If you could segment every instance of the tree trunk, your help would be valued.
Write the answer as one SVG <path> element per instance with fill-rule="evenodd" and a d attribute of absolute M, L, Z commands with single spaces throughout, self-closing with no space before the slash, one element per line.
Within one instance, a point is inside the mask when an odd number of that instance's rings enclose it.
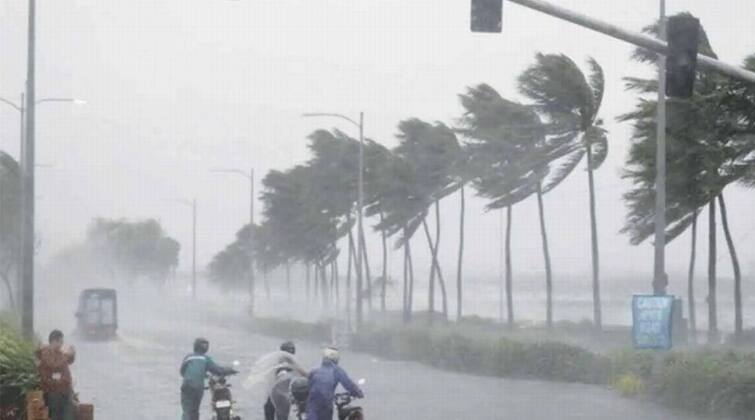
<path fill-rule="evenodd" d="M 553 290 L 551 265 L 545 220 L 543 200 L 542 187 L 541 183 L 538 183 L 537 190 L 537 197 L 540 223 L 542 243 L 546 277 L 546 323 L 549 329 L 553 326 L 553 302 L 552 298 Z"/>
<path fill-rule="evenodd" d="M 602 313 L 600 289 L 599 266 L 599 253 L 597 232 L 596 209 L 595 197 L 594 176 L 592 168 L 592 153 L 591 148 L 588 144 L 586 150 L 588 169 L 589 197 L 590 210 L 591 232 L 592 268 L 592 281 L 594 313 L 594 321 L 596 329 L 602 330 Z"/>
<path fill-rule="evenodd" d="M 409 321 L 411 322 L 413 315 L 413 303 L 414 283 L 414 279 L 413 260 L 412 256 L 410 242 L 407 238 L 406 244 L 407 248 L 408 260 L 409 288 L 408 289 L 409 293 L 408 298 L 408 309 Z"/>
<path fill-rule="evenodd" d="M 347 318 L 347 322 L 348 330 L 351 331 L 351 312 L 352 290 L 352 285 L 351 281 L 352 275 L 352 264 L 355 264 L 355 258 L 354 241 L 353 236 L 351 228 L 348 233 L 348 239 L 349 243 L 348 248 L 348 262 L 346 282 L 346 286 L 345 309 Z"/>
<path fill-rule="evenodd" d="M 286 261 L 285 265 L 286 273 L 286 280 L 287 294 L 289 302 L 292 300 L 291 282 L 290 271 L 290 262 Z"/>
<path fill-rule="evenodd" d="M 332 261 L 332 288 L 334 292 L 335 304 L 335 309 L 336 315 L 340 308 L 340 286 L 339 273 L 338 262 L 337 258 Z"/>
<path fill-rule="evenodd" d="M 321 285 L 322 301 L 323 309 L 326 311 L 330 309 L 329 291 L 328 280 L 326 269 L 326 264 L 324 263 L 319 264 L 321 272 L 320 279 Z"/>
<path fill-rule="evenodd" d="M 448 302 L 447 291 L 441 268 L 439 264 L 438 256 L 440 239 L 440 229 L 441 225 L 439 200 L 435 200 L 436 232 L 435 248 L 433 260 L 437 271 L 439 285 L 441 289 L 442 301 L 444 320 L 448 321 Z"/>
<path fill-rule="evenodd" d="M 435 308 L 434 302 L 435 288 L 435 250 L 426 220 L 423 218 L 422 224 L 426 237 L 430 251 L 431 255 L 431 268 L 429 280 L 428 297 L 428 314 L 429 316 L 428 321 L 432 324 L 434 316 Z"/>
<path fill-rule="evenodd" d="M 514 324 L 513 295 L 512 297 L 513 289 L 513 279 L 511 255 L 511 238 L 512 216 L 512 206 L 507 206 L 507 223 L 506 228 L 505 251 L 506 279 L 507 319 L 509 327 L 513 328 Z"/>
<path fill-rule="evenodd" d="M 463 314 L 463 295 L 462 272 L 464 241 L 464 235 L 465 199 L 465 187 L 463 182 L 460 187 L 460 223 L 459 244 L 457 266 L 457 321 L 461 321 Z"/>
<path fill-rule="evenodd" d="M 308 261 L 305 265 L 306 269 L 306 299 L 307 303 L 309 303 L 311 299 L 311 266 L 309 262 Z"/>
<path fill-rule="evenodd" d="M 718 344 L 719 336 L 717 321 L 716 292 L 716 257 L 717 253 L 716 248 L 716 219 L 715 198 L 709 202 L 709 238 L 708 273 L 708 296 L 707 300 L 708 306 L 708 344 Z"/>
<path fill-rule="evenodd" d="M 268 271 L 266 270 L 262 272 L 263 276 L 263 281 L 266 293 L 266 299 L 268 303 L 270 302 L 271 298 L 271 293 L 268 276 Z"/>
<path fill-rule="evenodd" d="M 743 317 L 741 279 L 741 275 L 740 266 L 736 252 L 735 245 L 732 238 L 728 223 L 728 216 L 723 193 L 719 193 L 718 199 L 721 215 L 721 221 L 731 259 L 734 276 L 734 298 L 735 320 L 735 339 L 740 339 L 743 331 Z"/>
<path fill-rule="evenodd" d="M 402 310 L 403 320 L 406 324 L 409 320 L 408 307 L 408 297 L 409 293 L 408 284 L 408 262 L 409 258 L 408 253 L 408 241 L 405 241 L 402 247 L 403 249 L 403 261 L 402 284 L 403 288 L 402 292 Z M 404 237 L 406 238 L 406 227 L 404 227 L 403 230 Z"/>
<path fill-rule="evenodd" d="M 366 245 L 366 240 L 363 234 L 361 238 L 362 244 L 362 251 L 366 283 L 365 293 L 367 294 L 367 301 L 368 311 L 371 312 L 373 308 L 372 297 L 372 280 L 369 262 L 367 250 Z"/>
<path fill-rule="evenodd" d="M 314 280 L 312 292 L 313 292 L 313 299 L 315 303 L 317 303 L 319 299 L 320 276 L 319 261 L 317 261 L 316 263 L 315 261 L 314 272 Z"/>
<path fill-rule="evenodd" d="M 691 248 L 688 278 L 688 302 L 690 325 L 690 331 L 689 335 L 693 344 L 697 344 L 697 335 L 696 312 L 695 305 L 694 282 L 694 274 L 696 255 L 697 219 L 697 210 L 695 210 L 694 218 L 692 223 L 691 240 Z"/>
<path fill-rule="evenodd" d="M 386 309 L 386 291 L 388 279 L 387 240 L 385 230 L 381 230 L 382 248 L 382 256 L 383 262 L 382 277 L 381 292 L 380 296 L 381 302 L 381 312 L 385 313 Z M 381 209 L 380 214 L 380 223 L 382 224 L 384 219 L 384 215 Z"/>

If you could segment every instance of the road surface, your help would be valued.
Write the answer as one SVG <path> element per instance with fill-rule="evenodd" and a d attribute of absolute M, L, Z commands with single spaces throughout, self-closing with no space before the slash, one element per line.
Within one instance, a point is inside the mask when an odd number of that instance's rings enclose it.
<path fill-rule="evenodd" d="M 180 418 L 179 389 L 180 380 L 178 370 L 181 359 L 190 349 L 194 338 L 201 335 L 211 339 L 211 356 L 221 363 L 240 360 L 244 372 L 258 356 L 278 347 L 280 340 L 251 334 L 246 331 L 247 320 L 239 318 L 235 321 L 209 322 L 203 310 L 188 310 L 184 304 L 175 306 L 169 302 L 130 302 L 124 297 L 121 301 L 122 312 L 120 338 L 110 342 L 84 342 L 71 338 L 77 347 L 78 354 L 74 372 L 77 389 L 82 400 L 95 404 L 96 418 L 107 420 L 148 420 Z M 346 352 L 342 356 L 342 364 L 353 378 L 367 378 L 365 389 L 367 398 L 361 402 L 368 418 L 390 420 L 426 420 L 472 418 L 546 420 L 556 419 L 567 420 L 603 419 L 620 420 L 681 420 L 700 419 L 685 413 L 672 412 L 652 403 L 622 398 L 611 390 L 589 385 L 480 377 L 436 370 L 417 363 L 379 360 L 369 355 Z M 240 386 L 244 376 L 232 378 L 234 394 L 244 419 L 261 419 L 264 396 L 250 394 Z M 319 346 L 299 342 L 299 354 L 306 365 L 314 366 L 319 356 Z M 206 395 L 202 410 L 203 418 L 210 418 Z M 139 310 L 127 310 L 139 304 Z"/>

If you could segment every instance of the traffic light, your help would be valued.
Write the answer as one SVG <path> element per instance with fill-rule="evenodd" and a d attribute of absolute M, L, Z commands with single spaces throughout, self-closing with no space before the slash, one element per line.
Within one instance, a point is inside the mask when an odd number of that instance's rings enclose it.
<path fill-rule="evenodd" d="M 496 32 L 500 33 L 502 29 L 502 0 L 471 0 L 471 32 Z"/>
<path fill-rule="evenodd" d="M 689 15 L 677 15 L 669 18 L 667 25 L 667 36 L 668 52 L 666 66 L 666 94 L 671 97 L 682 98 L 688 98 L 692 96 L 696 74 L 696 70 L 700 25 L 699 20 Z"/>

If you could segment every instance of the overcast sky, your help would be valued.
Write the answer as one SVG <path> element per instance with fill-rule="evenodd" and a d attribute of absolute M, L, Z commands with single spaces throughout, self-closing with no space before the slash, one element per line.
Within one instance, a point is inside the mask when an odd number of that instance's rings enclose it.
<path fill-rule="evenodd" d="M 396 123 L 409 116 L 452 123 L 460 113 L 457 95 L 467 86 L 486 81 L 505 96 L 518 98 L 513 80 L 533 59 L 535 52 L 566 53 L 581 64 L 591 54 L 606 70 L 607 89 L 601 114 L 609 131 L 610 150 L 607 162 L 597 173 L 598 222 L 603 273 L 631 273 L 648 276 L 652 269 L 651 244 L 633 248 L 619 232 L 626 212 L 620 196 L 629 187 L 619 177 L 627 153 L 629 126 L 615 122 L 616 116 L 631 109 L 634 98 L 622 90 L 621 77 L 650 74 L 649 69 L 629 61 L 631 46 L 510 3 L 504 5 L 503 34 L 487 35 L 469 33 L 469 0 L 38 0 L 38 97 L 63 96 L 85 99 L 89 105 L 46 104 L 38 108 L 37 160 L 55 166 L 37 169 L 38 226 L 43 242 L 43 257 L 81 236 L 92 217 L 160 218 L 169 233 L 183 243 L 182 265 L 189 263 L 190 211 L 168 199 L 196 197 L 199 203 L 199 262 L 204 265 L 248 218 L 248 183 L 241 177 L 209 173 L 210 167 L 255 168 L 259 180 L 270 168 L 283 169 L 307 159 L 305 136 L 314 129 L 337 127 L 351 133 L 353 128 L 335 120 L 301 119 L 300 113 L 310 111 L 342 112 L 353 116 L 364 110 L 367 135 L 388 146 L 395 145 Z M 587 175 L 582 169 L 545 198 L 555 272 L 588 275 L 590 268 Z M 688 10 L 700 17 L 720 58 L 736 64 L 755 50 L 755 8 L 750 1 L 668 0 L 669 13 Z M 0 97 L 16 99 L 23 87 L 26 55 L 26 0 L 0 1 Z M 499 266 L 500 213 L 483 213 L 484 200 L 474 198 L 469 207 L 466 263 L 472 273 L 496 273 Z M 637 31 L 657 17 L 658 0 L 562 0 L 557 3 Z M 515 207 L 514 252 L 516 270 L 540 270 L 542 260 L 534 199 Z M 747 276 L 755 269 L 753 204 L 755 193 L 729 187 L 730 219 Z M 452 269 L 457 234 L 458 200 L 454 197 L 443 202 L 445 228 L 441 252 Z M 18 115 L 8 107 L 0 107 L 0 148 L 18 154 Z M 669 247 L 669 271 L 674 275 L 686 269 L 689 237 L 684 236 Z M 723 274 L 730 272 L 723 240 L 719 249 Z"/>

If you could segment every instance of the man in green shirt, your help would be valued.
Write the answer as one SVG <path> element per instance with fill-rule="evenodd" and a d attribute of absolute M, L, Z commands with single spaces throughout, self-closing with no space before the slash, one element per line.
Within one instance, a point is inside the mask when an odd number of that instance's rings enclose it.
<path fill-rule="evenodd" d="M 183 412 L 182 420 L 199 420 L 199 410 L 204 393 L 205 381 L 208 372 L 217 375 L 231 375 L 239 372 L 231 368 L 218 366 L 210 357 L 206 355 L 209 349 L 209 343 L 207 339 L 201 338 L 197 338 L 194 343 L 194 352 L 188 355 L 184 358 L 180 368 L 180 372 L 183 378 L 181 389 L 181 401 Z"/>

